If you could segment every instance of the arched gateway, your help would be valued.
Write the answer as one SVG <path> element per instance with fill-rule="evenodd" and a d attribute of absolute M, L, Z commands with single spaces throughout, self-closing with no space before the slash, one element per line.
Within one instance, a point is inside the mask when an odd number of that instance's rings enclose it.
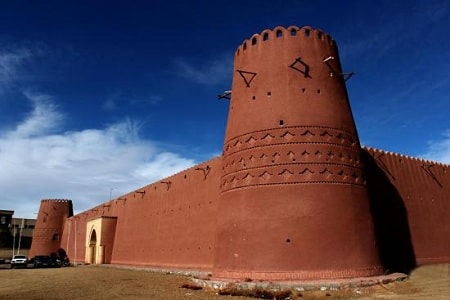
<path fill-rule="evenodd" d="M 111 258 L 114 240 L 115 230 L 117 218 L 113 217 L 106 217 L 104 216 L 99 218 L 93 219 L 87 222 L 86 238 L 86 242 L 85 263 L 92 264 L 102 264 L 111 262 Z"/>

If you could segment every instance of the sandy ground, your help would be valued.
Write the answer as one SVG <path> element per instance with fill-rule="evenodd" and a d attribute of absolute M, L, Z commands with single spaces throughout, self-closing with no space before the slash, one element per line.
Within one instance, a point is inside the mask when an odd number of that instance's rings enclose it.
<path fill-rule="evenodd" d="M 235 300 L 252 298 L 224 296 L 218 295 L 216 291 L 206 290 L 193 290 L 181 287 L 192 282 L 189 277 L 148 271 L 98 266 L 82 266 L 52 269 L 9 269 L 7 265 L 3 265 L 0 269 L 0 299 L 124 299 L 230 299 Z M 437 265 L 420 267 L 413 271 L 409 279 L 402 282 L 396 282 L 383 285 L 339 291 L 329 291 L 293 292 L 289 299 L 422 299 L 450 299 L 450 264 Z"/>

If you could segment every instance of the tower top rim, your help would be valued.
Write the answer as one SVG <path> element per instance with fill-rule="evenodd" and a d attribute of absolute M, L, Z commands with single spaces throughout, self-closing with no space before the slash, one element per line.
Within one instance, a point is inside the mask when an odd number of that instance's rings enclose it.
<path fill-rule="evenodd" d="M 42 199 L 41 202 L 51 202 L 55 203 L 58 202 L 62 202 L 66 203 L 68 202 L 72 202 L 72 200 L 68 199 L 62 199 L 54 198 L 56 199 L 51 199 L 47 198 L 49 199 Z"/>
<path fill-rule="evenodd" d="M 314 40 L 319 40 L 331 46 L 335 46 L 335 41 L 332 36 L 328 34 L 322 30 L 318 28 L 314 28 L 310 26 L 304 26 L 300 27 L 293 25 L 285 27 L 283 26 L 277 26 L 272 29 L 265 29 L 258 33 L 253 34 L 250 38 L 246 39 L 238 46 L 236 50 L 235 55 L 239 54 L 240 51 L 244 51 L 249 48 L 261 42 L 267 42 L 270 40 L 283 40 L 290 37 L 298 36 L 302 36 L 309 39 Z"/>

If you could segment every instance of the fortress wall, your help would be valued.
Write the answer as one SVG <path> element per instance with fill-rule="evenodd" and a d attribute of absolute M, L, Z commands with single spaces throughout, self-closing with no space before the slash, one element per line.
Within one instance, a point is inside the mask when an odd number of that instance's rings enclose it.
<path fill-rule="evenodd" d="M 77 246 L 76 261 L 84 261 L 86 253 L 85 245 L 86 223 L 90 220 L 104 216 L 118 217 L 115 229 L 114 244 L 110 262 L 114 264 L 139 265 L 178 268 L 211 269 L 212 266 L 217 208 L 217 199 L 220 178 L 221 156 L 208 161 L 102 204 L 71 218 L 71 233 L 64 236 L 63 244 L 69 240 L 69 256 L 74 254 L 74 221 L 77 220 Z M 68 224 L 65 230 L 70 230 Z"/>
<path fill-rule="evenodd" d="M 61 241 L 61 248 L 65 249 L 68 256 L 71 261 L 75 263 L 84 263 L 85 261 L 86 248 L 85 244 L 86 234 L 86 225 L 89 218 L 90 213 L 91 215 L 91 209 L 82 213 L 76 215 L 67 219 L 65 223 L 64 230 Z"/>
<path fill-rule="evenodd" d="M 409 273 L 417 264 L 450 262 L 450 199 L 450 166 L 369 148 L 361 148 L 349 103 L 336 44 L 330 36 L 313 28 L 292 26 L 287 28 L 279 27 L 256 34 L 239 46 L 235 54 L 232 93 L 222 156 L 215 158 L 99 205 L 72 217 L 71 203 L 58 200 L 42 200 L 31 253 L 42 254 L 64 248 L 72 261 L 146 266 L 176 269 L 210 270 L 216 278 L 266 280 L 308 280 L 365 277 L 381 274 L 385 271 Z"/>
<path fill-rule="evenodd" d="M 102 262 L 107 264 L 111 263 L 114 247 L 113 249 L 115 234 L 117 219 L 114 217 L 103 217 L 102 220 L 102 234 L 101 232 L 102 238 L 102 245 L 105 247 L 104 252 L 104 259 Z"/>
<path fill-rule="evenodd" d="M 411 260 L 415 259 L 414 263 L 421 264 L 450 262 L 450 244 L 448 240 L 450 233 L 450 185 L 450 166 L 440 163 L 415 158 L 365 147 L 369 162 L 368 179 L 375 209 L 376 219 L 382 240 L 387 245 L 381 248 L 388 254 L 388 260 Z"/>

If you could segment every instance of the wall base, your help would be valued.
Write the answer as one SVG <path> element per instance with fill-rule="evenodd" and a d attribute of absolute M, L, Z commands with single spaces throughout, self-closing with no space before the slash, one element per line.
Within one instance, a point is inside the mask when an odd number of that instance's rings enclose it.
<path fill-rule="evenodd" d="M 394 274 L 366 277 L 346 279 L 314 280 L 296 281 L 263 281 L 251 282 L 214 279 L 215 278 L 209 279 L 192 278 L 195 285 L 205 288 L 209 288 L 217 290 L 221 290 L 230 288 L 243 290 L 260 289 L 275 291 L 290 290 L 297 291 L 308 291 L 319 290 L 323 291 L 328 290 L 341 290 L 351 288 L 363 287 L 381 284 L 385 284 L 397 281 L 402 281 L 407 279 L 408 275 L 401 273 L 392 273 Z"/>

